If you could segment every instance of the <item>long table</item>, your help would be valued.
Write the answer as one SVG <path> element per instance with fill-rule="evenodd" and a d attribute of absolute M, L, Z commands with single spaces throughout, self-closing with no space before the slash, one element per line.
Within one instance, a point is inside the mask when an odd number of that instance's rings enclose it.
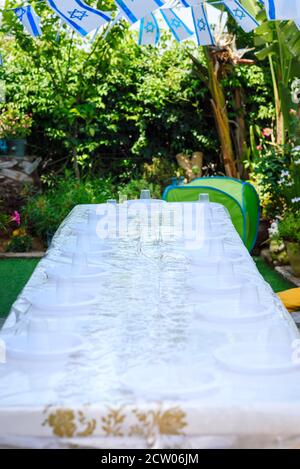
<path fill-rule="evenodd" d="M 45 360 L 30 368 L 19 361 L 7 359 L 7 363 L 0 365 L 0 446 L 24 448 L 197 448 L 300 447 L 300 414 L 299 371 L 280 394 L 271 386 L 263 389 L 253 381 L 249 388 L 241 386 L 217 362 L 215 351 L 227 345 L 246 343 L 250 352 L 267 340 L 269 327 L 276 328 L 274 337 L 281 341 L 280 331 L 288 331 L 297 342 L 298 332 L 291 318 L 279 300 L 261 276 L 229 219 L 219 229 L 223 229 L 232 249 L 244 260 L 238 266 L 241 278 L 251 277 L 258 289 L 260 302 L 271 307 L 274 315 L 274 323 L 259 321 L 229 327 L 226 322 L 205 320 L 204 310 L 218 298 L 209 289 L 193 297 L 192 280 L 203 274 L 203 265 L 193 259 L 193 252 L 185 252 L 180 241 L 165 242 L 163 238 L 141 240 L 141 236 L 122 237 L 111 242 L 112 249 L 103 254 L 101 265 L 107 270 L 100 285 L 90 287 L 97 295 L 97 302 L 90 308 L 46 323 L 55 333 L 71 332 L 82 338 L 82 347 L 57 368 Z M 84 224 L 91 206 L 77 206 L 61 225 L 46 256 L 41 260 L 31 278 L 13 306 L 0 337 L 4 342 L 13 334 L 27 334 L 32 314 L 29 301 L 32 294 L 46 292 L 50 285 L 45 270 L 69 260 L 62 257 L 61 250 L 74 244 L 74 228 L 80 223 Z M 220 215 L 223 208 L 215 207 Z"/>

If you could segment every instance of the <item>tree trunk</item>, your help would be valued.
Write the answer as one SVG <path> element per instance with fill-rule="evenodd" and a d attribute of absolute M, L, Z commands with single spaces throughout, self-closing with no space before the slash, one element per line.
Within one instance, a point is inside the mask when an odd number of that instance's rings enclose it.
<path fill-rule="evenodd" d="M 269 60 L 270 66 L 273 85 L 274 97 L 275 102 L 276 120 L 276 143 L 282 146 L 285 142 L 285 127 L 284 116 L 282 110 L 281 99 L 277 83 L 277 79 L 274 66 L 273 60 L 271 55 L 268 56 Z"/>
<path fill-rule="evenodd" d="M 73 164 L 75 176 L 78 181 L 81 179 L 80 170 L 78 163 L 77 147 L 78 135 L 78 123 L 76 118 L 72 131 L 72 139 L 71 137 L 72 145 L 72 154 Z"/>
<path fill-rule="evenodd" d="M 230 127 L 225 98 L 223 90 L 218 78 L 214 60 L 210 53 L 208 47 L 204 47 L 205 52 L 209 81 L 208 85 L 212 96 L 211 102 L 213 110 L 218 133 L 221 146 L 222 158 L 224 164 L 226 175 L 230 177 L 236 178 L 238 177 L 238 173 L 235 160 L 230 131 Z"/>
<path fill-rule="evenodd" d="M 235 88 L 234 93 L 234 98 L 236 119 L 235 138 L 236 148 L 236 152 L 238 164 L 238 170 L 240 175 L 246 180 L 249 176 L 247 171 L 244 167 L 243 163 L 246 158 L 247 154 L 246 133 L 245 115 L 243 89 L 241 88 Z"/>

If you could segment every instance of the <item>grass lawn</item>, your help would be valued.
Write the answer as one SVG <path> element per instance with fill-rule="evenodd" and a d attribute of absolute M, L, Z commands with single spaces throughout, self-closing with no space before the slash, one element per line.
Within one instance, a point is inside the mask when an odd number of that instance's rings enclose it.
<path fill-rule="evenodd" d="M 0 318 L 7 315 L 11 306 L 31 275 L 38 262 L 38 259 L 7 259 L 3 260 L 0 260 Z M 255 261 L 259 270 L 265 279 L 271 286 L 275 292 L 293 288 L 292 284 L 286 280 L 260 258 L 255 258 Z"/>
<path fill-rule="evenodd" d="M 0 318 L 6 316 L 8 313 L 12 304 L 27 282 L 39 260 L 37 259 L 0 259 Z"/>
<path fill-rule="evenodd" d="M 276 292 L 287 290 L 291 288 L 295 288 L 295 286 L 284 278 L 269 265 L 260 257 L 255 257 L 254 259 L 256 263 L 257 267 L 261 274 L 267 282 L 271 285 L 272 289 Z"/>

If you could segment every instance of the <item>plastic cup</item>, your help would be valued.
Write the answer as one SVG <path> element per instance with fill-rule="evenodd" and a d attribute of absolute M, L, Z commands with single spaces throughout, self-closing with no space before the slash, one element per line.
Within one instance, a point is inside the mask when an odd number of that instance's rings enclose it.
<path fill-rule="evenodd" d="M 30 318 L 27 327 L 27 335 L 28 347 L 36 350 L 41 349 L 45 352 L 51 350 L 51 345 L 49 341 L 47 320 L 38 318 L 38 319 L 34 318 Z"/>
<path fill-rule="evenodd" d="M 97 213 L 95 208 L 91 208 L 88 213 L 88 225 L 90 228 L 94 227 L 97 223 L 98 222 L 98 218 Z"/>
<path fill-rule="evenodd" d="M 151 194 L 150 190 L 141 190 L 140 197 L 141 200 L 148 199 L 148 200 L 151 199 Z"/>
<path fill-rule="evenodd" d="M 63 303 L 61 304 L 67 303 L 72 299 L 73 293 L 73 286 L 71 282 L 67 279 L 58 277 L 56 281 L 56 299 L 58 303 Z"/>
<path fill-rule="evenodd" d="M 88 265 L 86 253 L 82 252 L 75 252 L 72 257 L 72 273 L 77 274 L 77 273 L 81 273 L 85 271 Z"/>
<path fill-rule="evenodd" d="M 210 201 L 209 194 L 205 193 L 201 194 L 199 194 L 199 202 L 203 203 L 207 204 L 205 203 L 210 203 Z"/>
<path fill-rule="evenodd" d="M 77 248 L 80 252 L 80 250 L 84 251 L 88 248 L 89 244 L 89 240 L 88 236 L 84 233 L 79 232 L 78 234 L 77 232 L 76 245 Z"/>

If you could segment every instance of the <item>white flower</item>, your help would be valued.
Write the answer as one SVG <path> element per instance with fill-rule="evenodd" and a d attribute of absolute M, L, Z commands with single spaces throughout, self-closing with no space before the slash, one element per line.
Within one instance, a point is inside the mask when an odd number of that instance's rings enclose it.
<path fill-rule="evenodd" d="M 291 200 L 292 203 L 296 203 L 300 202 L 300 197 L 296 197 Z"/>
<path fill-rule="evenodd" d="M 300 91 L 296 91 L 298 92 L 293 92 L 292 95 L 292 102 L 295 104 L 299 104 L 300 102 Z"/>
<path fill-rule="evenodd" d="M 268 231 L 269 233 L 269 237 L 273 237 L 278 235 L 278 220 L 274 220 L 276 221 L 273 221 Z"/>
<path fill-rule="evenodd" d="M 290 151 L 293 153 L 300 152 L 300 146 L 297 146 L 295 147 Z"/>
<path fill-rule="evenodd" d="M 289 171 L 286 170 L 286 171 L 283 170 L 280 175 L 281 178 L 284 178 L 289 176 L 290 175 Z"/>
<path fill-rule="evenodd" d="M 295 78 L 293 82 L 291 87 L 292 93 L 292 100 L 295 104 L 299 104 L 300 102 L 300 80 L 299 78 Z"/>
<path fill-rule="evenodd" d="M 296 165 L 300 165 L 300 158 L 299 160 L 297 160 L 293 163 Z"/>
<path fill-rule="evenodd" d="M 292 83 L 291 87 L 292 91 L 294 91 L 298 89 L 300 90 L 300 78 L 295 78 Z"/>

